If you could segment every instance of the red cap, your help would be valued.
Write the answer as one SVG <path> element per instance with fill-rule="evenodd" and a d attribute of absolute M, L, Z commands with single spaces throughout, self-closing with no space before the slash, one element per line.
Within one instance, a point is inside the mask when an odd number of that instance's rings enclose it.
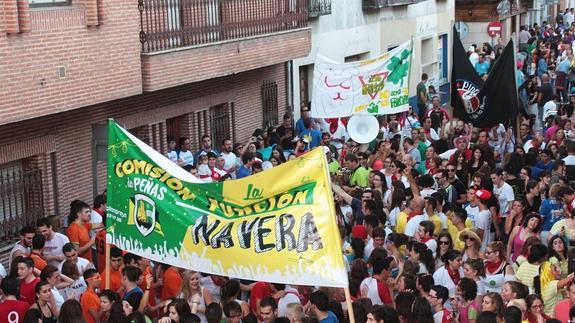
<path fill-rule="evenodd" d="M 379 160 L 375 160 L 373 164 L 372 165 L 372 169 L 376 171 L 381 171 L 379 170 L 383 169 L 383 165 L 384 167 L 383 161 Z"/>
<path fill-rule="evenodd" d="M 352 232 L 351 234 L 352 238 L 359 238 L 364 240 L 367 239 L 367 232 L 365 226 L 361 225 L 356 225 L 352 227 Z"/>
<path fill-rule="evenodd" d="M 491 192 L 484 189 L 480 189 L 475 192 L 475 195 L 482 200 L 486 200 L 490 199 L 492 195 Z"/>

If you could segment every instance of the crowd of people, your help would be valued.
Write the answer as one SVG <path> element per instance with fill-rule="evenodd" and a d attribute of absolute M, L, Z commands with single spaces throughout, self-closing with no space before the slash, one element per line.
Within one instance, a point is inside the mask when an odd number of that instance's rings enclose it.
<path fill-rule="evenodd" d="M 343 322 L 394 323 L 573 322 L 575 315 L 575 192 L 572 184 L 575 179 L 575 95 L 570 91 L 572 80 L 574 29 L 570 23 L 520 28 L 517 73 L 522 107 L 519 123 L 497 124 L 482 130 L 451 116 L 424 76 L 417 88 L 417 105 L 404 114 L 380 116 L 380 135 L 370 144 L 360 144 L 349 138 L 345 119 L 313 119 L 307 106 L 301 108 L 301 117 L 295 124 L 291 113 L 285 113 L 280 126 L 256 130 L 245 144 L 225 139 L 217 149 L 208 135 L 202 136 L 195 153 L 190 138 L 168 138 L 168 158 L 207 183 L 239 179 L 277 166 L 321 146 L 329 163 L 336 217 L 341 236 L 342 256 L 348 270 L 353 312 L 348 307 L 343 289 L 248 281 L 186 270 L 150 260 L 112 246 L 108 263 L 105 251 L 106 193 L 96 196 L 92 205 L 76 200 L 72 202 L 61 234 L 53 218 L 42 218 L 20 230 L 20 240 L 10 252 L 8 269 L 0 268 L 2 299 L 0 313 L 1 322 L 192 322 L 196 323 L 241 322 Z M 502 47 L 470 47 L 469 58 L 480 75 L 488 74 Z"/>

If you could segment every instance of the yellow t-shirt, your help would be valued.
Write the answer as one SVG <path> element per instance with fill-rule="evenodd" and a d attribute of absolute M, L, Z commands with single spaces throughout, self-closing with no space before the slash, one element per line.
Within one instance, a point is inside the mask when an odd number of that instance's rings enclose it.
<path fill-rule="evenodd" d="M 434 224 L 434 231 L 433 233 L 436 238 L 439 234 L 442 228 L 442 224 L 441 220 L 438 215 L 434 213 L 433 215 L 429 216 L 429 220 L 433 222 Z"/>
<path fill-rule="evenodd" d="M 454 244 L 454 249 L 461 251 L 464 247 L 465 246 L 465 242 L 460 240 L 459 237 L 461 231 L 452 223 L 451 219 L 447 218 L 447 225 L 449 234 L 450 234 Z M 467 218 L 465 224 L 466 228 L 468 229 L 472 229 L 473 227 L 473 223 L 471 219 Z"/>
<path fill-rule="evenodd" d="M 405 229 L 407 222 L 408 214 L 407 214 L 403 211 L 398 214 L 396 221 L 395 231 L 398 233 L 405 233 Z"/>

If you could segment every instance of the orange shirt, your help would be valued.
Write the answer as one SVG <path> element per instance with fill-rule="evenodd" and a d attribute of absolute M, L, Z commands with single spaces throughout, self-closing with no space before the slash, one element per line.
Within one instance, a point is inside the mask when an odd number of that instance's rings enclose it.
<path fill-rule="evenodd" d="M 105 254 L 106 248 L 106 230 L 104 229 L 100 229 L 96 234 L 95 242 L 95 246 L 97 261 L 97 266 L 98 270 L 102 270 L 105 268 L 106 264 Z M 110 248 L 112 247 L 111 245 Z"/>
<path fill-rule="evenodd" d="M 100 309 L 100 300 L 97 294 L 89 287 L 81 296 L 81 305 L 83 312 L 83 316 L 87 323 L 96 323 L 96 320 L 92 316 L 89 311 L 89 309 L 93 309 L 97 311 Z"/>
<path fill-rule="evenodd" d="M 161 295 L 160 300 L 164 301 L 172 297 L 177 297 L 183 282 L 182 276 L 176 267 L 170 267 L 164 272 L 163 277 L 163 283 Z"/>
<path fill-rule="evenodd" d="M 47 262 L 44 260 L 40 254 L 33 252 L 30 253 L 26 255 L 30 257 L 33 259 L 35 268 L 39 269 L 41 271 L 47 266 Z"/>
<path fill-rule="evenodd" d="M 70 242 L 78 244 L 80 248 L 81 247 L 85 246 L 90 240 L 89 232 L 85 226 L 81 226 L 74 222 L 69 225 L 67 232 L 66 232 Z M 79 254 L 79 256 L 86 259 L 91 262 L 93 261 L 91 248 L 87 248 L 89 249 L 83 253 Z"/>
<path fill-rule="evenodd" d="M 122 286 L 121 283 L 122 276 L 121 269 L 117 271 L 114 271 L 111 267 L 110 269 L 110 284 L 109 289 L 110 289 L 116 292 Z M 106 270 L 103 270 L 100 274 L 102 281 L 103 284 L 105 284 L 106 278 Z"/>

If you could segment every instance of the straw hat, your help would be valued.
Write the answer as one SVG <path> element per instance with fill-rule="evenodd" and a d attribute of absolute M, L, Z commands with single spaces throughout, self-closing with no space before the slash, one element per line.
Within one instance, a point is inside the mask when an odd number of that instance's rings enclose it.
<path fill-rule="evenodd" d="M 465 242 L 466 238 L 469 237 L 470 237 L 477 241 L 481 243 L 482 240 L 481 239 L 478 235 L 477 233 L 470 229 L 466 229 L 462 231 L 461 231 L 459 236 L 459 240 Z"/>

